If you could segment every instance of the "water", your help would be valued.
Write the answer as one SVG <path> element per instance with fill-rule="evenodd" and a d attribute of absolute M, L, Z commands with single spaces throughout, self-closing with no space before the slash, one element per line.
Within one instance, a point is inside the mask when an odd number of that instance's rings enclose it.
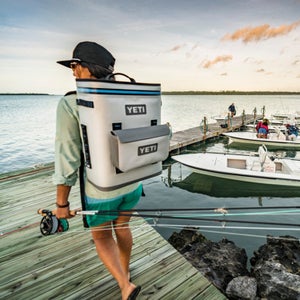
<path fill-rule="evenodd" d="M 159 176 L 149 179 L 144 182 L 146 197 L 142 198 L 137 208 L 183 208 L 258 207 L 251 212 L 257 215 L 244 215 L 249 212 L 244 210 L 228 212 L 239 214 L 226 217 L 227 220 L 250 220 L 283 223 L 299 223 L 299 214 L 289 215 L 282 213 L 278 215 L 263 216 L 256 214 L 265 211 L 259 208 L 278 206 L 299 206 L 299 194 L 295 191 L 272 188 L 260 188 L 256 185 L 234 183 L 224 180 L 203 178 L 199 175 L 191 174 L 190 170 L 170 159 L 165 162 L 163 173 Z M 0 139 L 0 171 L 3 173 L 30 167 L 40 164 L 52 162 L 54 158 L 55 114 L 57 104 L 61 96 L 8 96 L 0 95 L 0 122 L 1 126 Z M 236 106 L 238 116 L 244 109 L 246 114 L 252 113 L 255 107 L 260 114 L 265 105 L 266 115 L 270 116 L 275 113 L 294 113 L 300 110 L 300 96 L 291 95 L 287 96 L 187 96 L 183 95 L 177 96 L 162 96 L 162 123 L 170 122 L 174 132 L 192 127 L 199 126 L 205 115 L 211 123 L 214 116 L 227 115 L 227 108 L 233 101 Z M 239 246 L 246 249 L 249 257 L 254 250 L 264 243 L 266 234 L 279 235 L 289 234 L 300 238 L 300 232 L 292 230 L 296 227 L 286 226 L 290 229 L 282 230 L 284 226 L 276 225 L 272 226 L 241 223 L 192 221 L 183 219 L 177 220 L 158 220 L 156 229 L 167 239 L 173 231 L 180 229 L 184 224 L 200 226 L 201 232 L 211 240 L 218 240 L 225 238 L 232 240 Z M 189 147 L 188 152 L 197 152 L 202 150 L 218 152 L 248 152 L 253 149 L 236 149 L 228 147 L 225 137 L 202 145 Z M 285 154 L 300 160 L 300 151 L 289 151 Z M 237 225 L 242 228 L 230 228 Z M 267 226 L 267 229 L 260 229 Z"/>
<path fill-rule="evenodd" d="M 173 96 L 169 95 L 167 96 L 163 96 L 162 115 L 162 122 L 170 122 L 174 132 L 193 127 L 199 126 L 204 117 L 207 117 L 209 123 L 216 122 L 212 117 L 221 116 L 227 116 L 227 107 L 234 101 L 237 111 L 237 115 L 241 114 L 244 109 L 246 114 L 252 114 L 255 107 L 258 114 L 261 114 L 264 106 L 265 108 L 266 116 L 271 118 L 271 115 L 276 113 L 293 114 L 297 111 L 300 111 L 300 95 L 281 96 L 277 95 L 256 95 L 252 96 L 242 95 L 213 95 L 209 96 L 203 95 L 195 95 L 191 96 L 181 95 Z"/>
<path fill-rule="evenodd" d="M 0 123 L 1 127 L 0 138 L 0 172 L 3 173 L 37 165 L 53 161 L 54 153 L 55 121 L 55 113 L 57 104 L 61 96 L 41 96 L 37 95 L 15 96 L 0 95 Z M 248 114 L 252 113 L 255 107 L 259 114 L 265 105 L 267 117 L 276 112 L 287 113 L 295 113 L 295 111 L 300 111 L 300 95 L 282 96 L 225 96 L 221 95 L 213 96 L 174 96 L 169 95 L 162 97 L 162 123 L 170 122 L 174 132 L 193 127 L 199 126 L 205 115 L 209 122 L 213 122 L 212 116 L 227 115 L 227 107 L 233 102 L 236 104 L 237 114 L 241 114 L 243 109 Z"/>
<path fill-rule="evenodd" d="M 54 153 L 55 125 L 55 114 L 57 104 L 61 96 L 34 96 L 30 95 L 22 96 L 12 95 L 8 96 L 0 95 L 0 124 L 1 128 L 0 137 L 0 172 L 3 173 L 21 169 L 53 161 Z"/>

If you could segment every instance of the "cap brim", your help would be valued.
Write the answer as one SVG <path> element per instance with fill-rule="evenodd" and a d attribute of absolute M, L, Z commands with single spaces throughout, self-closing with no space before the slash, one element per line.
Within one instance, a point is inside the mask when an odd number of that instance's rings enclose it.
<path fill-rule="evenodd" d="M 81 60 L 77 59 L 69 59 L 71 60 L 66 60 L 58 61 L 56 62 L 66 67 L 70 68 L 70 64 L 73 62 L 78 62 Z"/>

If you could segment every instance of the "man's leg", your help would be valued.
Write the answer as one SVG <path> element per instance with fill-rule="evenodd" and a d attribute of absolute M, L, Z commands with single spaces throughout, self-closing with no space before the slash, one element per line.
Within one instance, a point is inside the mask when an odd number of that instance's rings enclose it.
<path fill-rule="evenodd" d="M 97 253 L 100 259 L 118 283 L 121 290 L 123 300 L 127 299 L 131 292 L 135 289 L 135 285 L 129 282 L 128 273 L 124 271 L 122 263 L 121 263 L 119 247 L 113 238 L 112 233 L 111 222 L 106 222 L 97 227 L 93 227 L 92 231 L 92 235 L 96 246 Z"/>

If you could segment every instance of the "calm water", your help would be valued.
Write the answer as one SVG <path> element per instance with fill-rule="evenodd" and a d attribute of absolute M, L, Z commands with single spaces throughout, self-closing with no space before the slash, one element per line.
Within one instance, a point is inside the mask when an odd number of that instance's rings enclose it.
<path fill-rule="evenodd" d="M 44 163 L 53 161 L 54 149 L 55 117 L 56 106 L 61 96 L 4 96 L 0 95 L 0 124 L 1 128 L 0 137 L 0 171 L 2 173 L 25 168 Z"/>
<path fill-rule="evenodd" d="M 258 215 L 265 211 L 258 208 L 277 206 L 295 206 L 300 204 L 300 195 L 294 191 L 254 186 L 222 180 L 212 179 L 191 173 L 188 169 L 170 159 L 165 162 L 163 173 L 159 176 L 149 179 L 144 182 L 146 196 L 139 203 L 138 208 L 182 208 L 257 207 L 254 211 L 245 210 L 229 211 L 235 215 L 227 216 L 227 220 L 248 220 L 283 223 L 299 223 L 299 214 L 289 215 L 283 212 L 277 215 Z M 0 96 L 0 122 L 1 126 L 0 139 L 0 169 L 2 173 L 29 167 L 53 161 L 54 152 L 55 112 L 60 96 Z M 162 122 L 170 122 L 174 132 L 192 127 L 199 126 L 205 115 L 213 123 L 213 116 L 227 115 L 227 108 L 233 101 L 236 105 L 238 116 L 244 109 L 247 114 L 252 113 L 255 107 L 260 114 L 264 105 L 267 117 L 274 113 L 293 113 L 300 110 L 300 96 L 162 96 Z M 294 226 L 288 226 L 282 231 L 283 226 L 278 225 L 262 229 L 263 225 L 212 222 L 183 220 L 171 220 L 158 220 L 156 229 L 166 238 L 178 227 L 178 231 L 184 224 L 199 226 L 202 232 L 209 238 L 213 240 L 219 240 L 224 237 L 234 241 L 241 247 L 247 248 L 248 256 L 252 256 L 252 251 L 264 243 L 266 234 L 279 235 L 289 234 L 300 238 L 300 230 L 294 231 Z M 222 138 L 198 147 L 189 147 L 188 152 L 210 151 L 219 152 L 248 152 L 252 149 L 235 149 L 228 146 L 226 139 Z M 300 152 L 290 151 L 285 155 L 300 159 Z M 256 215 L 249 215 L 250 211 Z"/>

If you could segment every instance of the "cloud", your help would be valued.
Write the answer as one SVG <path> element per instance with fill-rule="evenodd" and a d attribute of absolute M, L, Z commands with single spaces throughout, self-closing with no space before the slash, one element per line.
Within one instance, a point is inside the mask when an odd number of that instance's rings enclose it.
<path fill-rule="evenodd" d="M 173 52 L 177 52 L 184 49 L 188 49 L 186 50 L 189 51 L 189 53 L 194 52 L 194 51 L 197 52 L 197 50 L 201 49 L 201 46 L 197 43 L 185 43 L 181 44 L 178 44 L 174 46 L 170 49 L 166 50 L 167 53 Z"/>
<path fill-rule="evenodd" d="M 300 65 L 300 60 L 296 59 L 298 60 L 296 60 L 291 64 L 294 65 Z"/>
<path fill-rule="evenodd" d="M 168 52 L 174 52 L 178 51 L 184 47 L 185 45 L 186 44 L 183 44 L 179 45 L 175 45 L 174 47 L 167 51 Z"/>
<path fill-rule="evenodd" d="M 257 69 L 256 72 L 259 73 L 263 73 L 265 75 L 271 75 L 274 73 L 272 72 L 267 72 L 265 69 L 261 68 L 262 69 Z"/>
<path fill-rule="evenodd" d="M 259 26 L 253 27 L 247 27 L 240 29 L 239 29 L 232 34 L 228 34 L 223 37 L 222 40 L 227 40 L 232 41 L 241 40 L 245 43 L 251 42 L 254 41 L 265 40 L 270 38 L 274 38 L 278 36 L 286 35 L 287 34 L 293 30 L 298 26 L 300 25 L 300 20 L 289 25 L 283 25 L 276 27 L 272 27 L 268 24 L 264 24 Z"/>
<path fill-rule="evenodd" d="M 224 55 L 222 56 L 218 56 L 213 60 L 207 61 L 209 60 L 204 61 L 202 64 L 203 68 L 209 68 L 218 63 L 222 62 L 226 62 L 232 60 L 232 56 L 230 55 Z"/>
<path fill-rule="evenodd" d="M 263 63 L 263 62 L 262 60 L 258 60 L 252 57 L 246 57 L 248 58 L 244 59 L 244 62 L 247 63 L 251 63 L 256 64 L 258 65 Z"/>

